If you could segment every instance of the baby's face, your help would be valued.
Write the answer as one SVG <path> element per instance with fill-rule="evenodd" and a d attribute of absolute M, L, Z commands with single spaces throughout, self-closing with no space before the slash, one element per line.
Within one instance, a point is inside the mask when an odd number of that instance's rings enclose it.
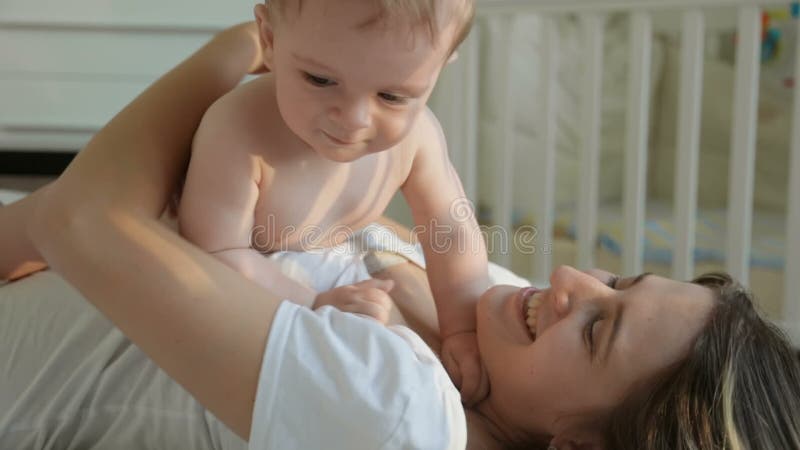
<path fill-rule="evenodd" d="M 367 154 L 388 150 L 406 137 L 423 109 L 448 55 L 454 32 L 454 24 L 443 27 L 434 43 L 424 29 L 399 23 L 364 25 L 377 15 L 372 2 L 361 0 L 305 0 L 299 12 L 290 5 L 283 16 L 271 19 L 274 33 L 272 52 L 266 58 L 275 76 L 279 109 L 286 124 L 294 133 L 323 157 L 340 162 L 352 161 Z"/>

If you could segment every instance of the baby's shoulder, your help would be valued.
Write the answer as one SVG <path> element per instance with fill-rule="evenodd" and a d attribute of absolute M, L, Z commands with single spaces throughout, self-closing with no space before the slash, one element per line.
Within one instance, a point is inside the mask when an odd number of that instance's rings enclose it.
<path fill-rule="evenodd" d="M 438 119 L 432 110 L 426 106 L 409 134 L 407 140 L 409 146 L 413 148 L 415 156 L 420 151 L 428 153 L 446 151 L 447 146 L 442 127 Z"/>
<path fill-rule="evenodd" d="M 270 74 L 266 74 L 238 86 L 218 99 L 207 111 L 206 116 L 218 120 L 229 121 L 231 126 L 239 128 L 246 127 L 251 127 L 262 119 L 272 114 L 274 110 L 277 114 L 277 103 L 274 88 L 273 78 Z"/>
<path fill-rule="evenodd" d="M 199 130 L 210 136 L 219 144 L 225 143 L 226 148 L 231 149 L 239 147 L 245 148 L 249 151 L 256 149 L 268 150 L 271 136 L 275 134 L 274 127 L 281 122 L 275 99 L 273 77 L 269 73 L 240 85 L 220 98 L 208 109 L 203 118 Z"/>

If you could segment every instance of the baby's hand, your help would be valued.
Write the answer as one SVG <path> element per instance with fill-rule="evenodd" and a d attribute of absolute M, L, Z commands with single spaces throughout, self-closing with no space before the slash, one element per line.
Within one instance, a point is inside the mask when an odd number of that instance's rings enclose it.
<path fill-rule="evenodd" d="M 390 280 L 369 279 L 356 284 L 344 286 L 320 293 L 316 297 L 312 309 L 316 309 L 325 305 L 331 305 L 342 311 L 369 316 L 385 325 L 388 321 L 392 304 L 392 300 L 388 293 L 394 286 L 394 282 Z"/>
<path fill-rule="evenodd" d="M 442 355 L 443 363 L 455 385 L 460 389 L 462 401 L 468 407 L 473 406 L 487 397 L 489 392 L 489 382 L 488 377 L 479 355 L 476 332 L 472 331 L 455 334 L 444 339 L 442 343 Z"/>

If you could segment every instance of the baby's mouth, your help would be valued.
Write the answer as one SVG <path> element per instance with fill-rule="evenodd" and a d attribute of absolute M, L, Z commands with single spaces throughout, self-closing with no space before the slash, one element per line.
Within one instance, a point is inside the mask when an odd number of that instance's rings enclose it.
<path fill-rule="evenodd" d="M 537 328 L 538 310 L 541 304 L 542 298 L 543 298 L 542 291 L 532 291 L 522 300 L 526 308 L 526 323 L 533 339 L 535 340 L 537 336 Z"/>

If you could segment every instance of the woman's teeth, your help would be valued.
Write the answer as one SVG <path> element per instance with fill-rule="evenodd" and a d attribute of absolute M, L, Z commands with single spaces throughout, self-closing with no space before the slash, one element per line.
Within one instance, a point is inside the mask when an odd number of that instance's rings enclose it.
<path fill-rule="evenodd" d="M 538 309 L 541 303 L 542 296 L 542 292 L 537 292 L 532 295 L 526 300 L 527 308 L 527 315 L 526 322 L 530 331 L 535 339 L 537 335 L 537 328 L 536 326 L 538 314 Z"/>

